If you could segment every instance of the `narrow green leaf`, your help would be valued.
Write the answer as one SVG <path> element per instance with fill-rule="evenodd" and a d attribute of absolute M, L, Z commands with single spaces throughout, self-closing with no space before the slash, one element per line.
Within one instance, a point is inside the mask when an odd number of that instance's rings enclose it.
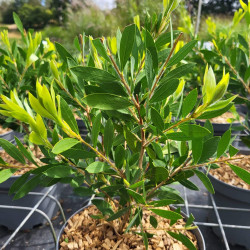
<path fill-rule="evenodd" d="M 199 158 L 199 163 L 203 163 L 204 162 L 214 155 L 216 153 L 218 145 L 218 143 L 220 139 L 220 137 L 213 137 L 204 142 L 203 147 L 202 153 L 200 159 Z"/>
<path fill-rule="evenodd" d="M 191 226 L 195 218 L 194 217 L 192 213 L 191 213 L 189 217 L 186 222 L 185 227 L 187 227 Z"/>
<path fill-rule="evenodd" d="M 210 131 L 207 129 L 201 126 L 193 124 L 183 124 L 185 125 L 180 125 L 179 127 L 182 132 L 186 135 L 194 138 L 199 138 L 204 137 L 210 134 Z"/>
<path fill-rule="evenodd" d="M 92 158 L 93 158 L 97 155 L 94 152 L 88 151 L 82 149 L 76 148 L 71 148 L 61 153 L 64 156 L 68 158 L 70 158 L 76 160 Z"/>
<path fill-rule="evenodd" d="M 59 154 L 71 148 L 77 144 L 80 143 L 78 140 L 71 138 L 67 138 L 63 139 L 56 143 L 52 150 L 53 153 L 55 154 Z"/>
<path fill-rule="evenodd" d="M 103 110 L 115 110 L 124 109 L 132 105 L 129 101 L 129 100 L 119 96 L 111 94 L 106 94 L 98 93 L 96 94 L 91 94 L 83 98 L 83 103 L 84 102 L 89 106 L 93 108 L 95 108 Z"/>
<path fill-rule="evenodd" d="M 18 191 L 26 181 L 30 175 L 30 172 L 26 172 L 26 173 L 19 177 L 12 185 L 9 190 L 9 193 L 10 195 Z"/>
<path fill-rule="evenodd" d="M 28 151 L 17 137 L 15 137 L 15 140 L 19 149 L 27 159 L 35 165 L 37 165 L 37 164 L 33 158 L 33 157 L 29 151 Z"/>
<path fill-rule="evenodd" d="M 137 212 L 133 218 L 131 220 L 124 233 L 126 233 L 131 229 L 129 228 L 133 227 L 139 215 L 139 212 Z"/>
<path fill-rule="evenodd" d="M 183 245 L 184 245 L 190 250 L 197 250 L 193 243 L 192 243 L 188 237 L 180 233 L 179 234 L 169 231 L 168 230 L 168 234 L 179 241 L 183 243 Z"/>
<path fill-rule="evenodd" d="M 119 218 L 125 214 L 125 213 L 129 211 L 129 207 L 126 207 L 120 210 L 119 211 L 108 218 L 107 221 L 111 221 Z"/>
<path fill-rule="evenodd" d="M 100 131 L 101 123 L 102 114 L 100 112 L 95 118 L 93 124 L 91 133 L 92 143 L 94 148 L 96 147 L 97 143 L 98 136 Z"/>
<path fill-rule="evenodd" d="M 239 151 L 239 150 L 231 145 L 229 147 L 229 153 L 230 157 L 232 157 L 238 153 Z"/>
<path fill-rule="evenodd" d="M 223 154 L 226 150 L 227 149 L 230 142 L 231 136 L 231 130 L 229 130 L 225 132 L 222 136 L 218 144 L 217 154 L 217 158 L 218 158 L 223 155 Z"/>
<path fill-rule="evenodd" d="M 238 34 L 238 39 L 241 45 L 248 51 L 249 51 L 249 47 L 248 43 L 245 39 L 241 34 Z"/>
<path fill-rule="evenodd" d="M 161 131 L 165 130 L 164 129 L 164 122 L 160 114 L 156 109 L 152 107 L 151 110 L 151 119 L 153 123 L 153 125 L 159 129 Z"/>
<path fill-rule="evenodd" d="M 53 178 L 62 178 L 71 176 L 74 172 L 73 169 L 68 166 L 62 166 L 64 165 L 60 166 L 61 165 L 50 168 L 45 171 L 44 172 L 45 175 Z"/>
<path fill-rule="evenodd" d="M 146 173 L 145 177 L 150 180 L 155 182 L 156 183 L 160 183 L 162 181 L 166 180 L 168 178 L 169 174 L 168 170 L 166 168 L 162 167 L 153 167 Z"/>
<path fill-rule="evenodd" d="M 158 56 L 157 51 L 154 40 L 152 36 L 148 30 L 145 30 L 145 37 L 146 49 L 150 51 L 151 57 L 152 55 L 153 67 L 156 74 L 158 70 Z"/>
<path fill-rule="evenodd" d="M 249 172 L 246 170 L 242 168 L 229 163 L 228 164 L 230 167 L 235 173 L 238 177 L 239 177 L 245 182 L 250 185 L 250 172 Z"/>
<path fill-rule="evenodd" d="M 192 63 L 188 64 L 185 64 L 178 67 L 174 69 L 167 73 L 165 77 L 163 78 L 170 79 L 178 79 L 186 75 L 186 74 L 191 72 L 191 70 L 194 66 L 194 64 L 190 64 Z"/>
<path fill-rule="evenodd" d="M 151 216 L 150 217 L 150 224 L 155 228 L 157 228 L 158 224 L 158 223 L 155 217 Z"/>
<path fill-rule="evenodd" d="M 67 58 L 71 58 L 70 59 L 74 60 L 74 58 L 72 56 L 60 43 L 56 42 L 55 41 L 55 46 L 57 51 L 65 63 L 67 63 Z"/>
<path fill-rule="evenodd" d="M 110 169 L 109 165 L 106 164 L 108 163 L 102 162 L 96 161 L 98 162 L 94 162 L 89 165 L 86 169 L 87 172 L 92 173 L 97 173 L 104 172 Z"/>
<path fill-rule="evenodd" d="M 197 176 L 202 182 L 207 189 L 210 193 L 214 194 L 214 189 L 211 182 L 207 176 L 202 172 L 198 170 L 193 170 Z"/>
<path fill-rule="evenodd" d="M 93 43 L 97 51 L 103 58 L 109 62 L 111 62 L 111 61 L 103 44 L 99 38 L 92 40 Z"/>
<path fill-rule="evenodd" d="M 161 199 L 163 200 L 158 200 L 152 201 L 147 205 L 153 205 L 155 207 L 159 207 L 166 206 L 172 204 L 176 202 L 176 200 L 170 199 Z"/>
<path fill-rule="evenodd" d="M 23 185 L 17 192 L 14 197 L 13 199 L 15 200 L 19 199 L 23 197 L 32 190 L 39 185 L 39 180 L 41 176 L 41 174 L 39 175 L 37 175 L 33 177 L 24 184 Z"/>
<path fill-rule="evenodd" d="M 167 65 L 169 67 L 174 65 L 178 63 L 183 59 L 185 58 L 187 54 L 191 51 L 196 44 L 197 42 L 197 40 L 192 40 L 194 41 L 191 41 L 184 45 L 176 54 L 172 56 Z"/>
<path fill-rule="evenodd" d="M 120 60 L 121 70 L 122 72 L 131 54 L 133 47 L 135 38 L 136 26 L 137 25 L 134 24 L 127 26 L 124 30 L 122 34 L 120 45 Z"/>
<path fill-rule="evenodd" d="M 145 72 L 148 85 L 149 89 L 151 89 L 153 82 L 154 78 L 153 63 L 152 56 L 149 50 L 146 50 L 145 63 Z"/>
<path fill-rule="evenodd" d="M 87 81 L 99 83 L 98 82 L 106 83 L 113 82 L 117 82 L 119 79 L 115 76 L 108 72 L 104 70 L 92 67 L 75 66 L 75 67 L 70 68 L 71 71 L 81 79 L 83 79 Z"/>
<path fill-rule="evenodd" d="M 158 102 L 166 99 L 166 98 L 174 93 L 178 87 L 179 83 L 179 80 L 175 79 L 167 79 L 163 78 L 160 82 L 159 85 L 156 89 L 153 95 L 150 100 L 151 103 Z"/>
<path fill-rule="evenodd" d="M 114 137 L 114 128 L 113 123 L 111 119 L 109 119 L 106 124 L 104 131 L 104 148 L 107 156 L 108 156 L 112 147 L 112 145 Z"/>
<path fill-rule="evenodd" d="M 195 165 L 198 162 L 201 156 L 203 149 L 203 140 L 202 142 L 201 138 L 195 138 L 193 139 L 192 140 L 192 152 L 194 163 Z"/>
<path fill-rule="evenodd" d="M 13 144 L 8 141 L 4 139 L 1 139 L 0 137 L 0 145 L 6 152 L 8 154 L 12 157 L 19 162 L 22 162 L 20 163 L 25 164 L 25 160 L 21 153 Z"/>
<path fill-rule="evenodd" d="M 171 32 L 167 32 L 166 34 L 164 31 L 164 33 L 160 35 L 157 39 L 155 43 L 158 50 L 163 46 L 166 45 L 166 44 L 171 42 Z M 176 30 L 174 30 L 172 34 L 173 34 L 173 39 L 175 39 L 180 33 L 180 31 Z"/>
<path fill-rule="evenodd" d="M 193 190 L 198 191 L 199 189 L 195 184 L 190 181 L 186 179 L 187 180 L 182 180 L 178 181 L 181 182 L 179 183 L 186 187 L 190 189 L 191 190 Z"/>
<path fill-rule="evenodd" d="M 197 101 L 198 93 L 197 89 L 195 89 L 191 91 L 186 97 L 183 102 L 182 109 L 182 117 L 186 117 L 193 109 Z"/>
<path fill-rule="evenodd" d="M 142 195 L 138 193 L 131 189 L 127 189 L 127 193 L 128 192 L 130 196 L 132 196 L 137 203 L 143 204 L 145 205 L 146 203 Z"/>
<path fill-rule="evenodd" d="M 20 31 L 23 35 L 24 31 L 23 25 L 18 15 L 14 12 L 13 13 L 13 18 L 16 25 L 19 31 Z"/>
<path fill-rule="evenodd" d="M 121 168 L 123 165 L 125 158 L 125 150 L 123 146 L 121 145 L 120 145 L 116 147 L 115 152 L 115 165 L 119 168 Z"/>
<path fill-rule="evenodd" d="M 98 209 L 99 210 L 105 215 L 113 215 L 114 213 L 109 203 L 104 200 L 99 199 L 95 199 L 93 200 L 92 201 L 92 202 Z"/>
<path fill-rule="evenodd" d="M 182 141 L 188 141 L 193 139 L 193 137 L 189 136 L 188 137 L 185 133 L 181 132 L 174 132 L 166 134 L 166 137 L 171 140 Z"/>
<path fill-rule="evenodd" d="M 60 98 L 60 103 L 62 112 L 61 112 L 63 120 L 65 120 L 65 121 L 69 126 L 72 130 L 73 131 L 77 134 L 79 134 L 79 130 L 77 124 L 77 123 L 73 114 L 72 110 L 65 100 L 61 97 Z"/>
<path fill-rule="evenodd" d="M 17 169 L 4 169 L 0 171 L 0 183 L 2 183 L 8 179 L 13 175 L 13 173 L 17 171 Z"/>
<path fill-rule="evenodd" d="M 178 213 L 172 211 L 159 209 L 150 209 L 151 211 L 160 216 L 166 219 L 175 220 L 182 219 L 183 217 Z"/>

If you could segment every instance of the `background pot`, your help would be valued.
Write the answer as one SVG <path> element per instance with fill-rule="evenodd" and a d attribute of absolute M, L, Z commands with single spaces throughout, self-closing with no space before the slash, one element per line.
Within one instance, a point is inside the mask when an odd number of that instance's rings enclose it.
<path fill-rule="evenodd" d="M 20 176 L 13 176 L 5 182 L 0 184 L 0 205 L 16 206 L 29 207 L 33 208 L 42 197 L 43 196 L 37 195 L 32 195 L 28 194 L 22 198 L 17 200 L 13 200 L 13 195 L 8 195 L 8 191 L 11 186 Z M 26 210 L 19 210 L 3 208 L 0 208 L 0 224 L 5 226 L 11 230 L 15 230 L 20 224 L 30 211 Z M 44 212 L 50 219 L 57 214 L 56 213 L 59 209 L 56 203 L 51 199 L 47 197 L 44 200 L 38 208 L 40 210 Z M 47 222 L 43 216 L 36 212 L 35 212 L 24 225 L 21 229 L 32 229 L 35 225 L 42 224 Z M 54 185 L 52 190 L 49 194 L 55 197 L 55 198 L 59 198 L 61 191 L 62 184 L 58 184 L 60 183 Z M 46 193 L 49 189 L 49 187 L 38 187 L 32 192 Z"/>
<path fill-rule="evenodd" d="M 214 198 L 217 206 L 222 207 L 239 208 L 243 208 L 250 209 L 250 190 L 243 189 L 223 182 L 214 177 L 209 173 L 208 176 L 212 183 L 215 191 Z M 219 210 L 219 215 L 223 224 L 237 225 L 246 226 L 250 226 L 250 216 L 249 212 L 244 212 L 224 210 Z M 234 245 L 236 244 L 244 246 L 248 249 L 250 249 L 250 230 L 229 228 L 224 228 L 228 242 Z M 218 223 L 214 212 L 209 213 L 209 220 L 212 222 Z M 220 229 L 217 227 L 212 227 L 217 236 L 221 237 Z"/>
<path fill-rule="evenodd" d="M 83 138 L 87 136 L 86 135 L 88 134 L 88 132 L 87 128 L 83 120 L 79 119 L 76 119 L 80 134 Z"/>
<path fill-rule="evenodd" d="M 190 231 L 196 236 L 196 237 L 199 248 L 199 250 L 206 250 L 205 242 L 200 230 L 198 228 Z M 59 250 L 60 248 L 60 239 L 64 231 L 64 230 L 68 223 L 68 221 L 62 226 L 62 227 L 58 235 L 56 247 L 56 250 Z M 84 203 L 83 208 L 80 209 L 73 214 L 68 220 L 72 218 L 74 216 L 91 205 L 92 205 L 91 200 L 89 200 Z M 186 219 L 188 218 L 186 214 L 182 212 L 181 211 L 182 216 Z M 170 206 L 172 211 L 176 209 L 174 206 Z"/>

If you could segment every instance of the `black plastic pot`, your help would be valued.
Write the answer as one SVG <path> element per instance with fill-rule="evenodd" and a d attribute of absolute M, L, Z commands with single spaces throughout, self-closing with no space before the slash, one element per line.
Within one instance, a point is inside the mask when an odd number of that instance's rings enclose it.
<path fill-rule="evenodd" d="M 223 182 L 209 174 L 207 174 L 212 183 L 215 191 L 214 198 L 217 206 L 222 207 L 250 209 L 250 190 L 243 189 Z M 219 210 L 219 215 L 223 224 L 237 225 L 244 226 L 250 226 L 250 217 L 249 212 L 224 210 Z M 250 249 L 250 231 L 245 229 L 231 228 L 224 228 L 228 242 L 234 245 L 240 245 L 244 246 L 248 249 Z M 212 211 L 209 215 L 209 220 L 216 223 L 217 221 L 215 214 Z M 217 236 L 221 237 L 220 229 L 217 227 L 213 227 L 213 231 L 217 234 Z"/>
<path fill-rule="evenodd" d="M 196 237 L 199 249 L 200 250 L 206 250 L 205 242 L 200 230 L 198 228 L 191 231 Z M 63 233 L 66 226 L 67 226 L 68 222 L 66 222 L 62 227 L 58 235 L 56 247 L 56 250 L 59 250 L 60 248 L 60 239 Z M 80 209 L 73 214 L 68 220 L 72 218 L 74 216 L 82 211 L 91 205 L 92 205 L 91 200 L 87 200 L 83 207 L 83 208 Z M 186 219 L 188 218 L 187 215 L 182 212 L 181 211 L 182 216 Z M 174 206 L 170 206 L 172 211 L 176 209 Z"/>
<path fill-rule="evenodd" d="M 87 135 L 88 131 L 86 126 L 83 120 L 79 119 L 76 119 L 79 130 L 81 136 L 84 137 Z"/>
<path fill-rule="evenodd" d="M 21 176 L 13 176 L 5 182 L 0 184 L 0 205 L 15 206 L 28 207 L 33 208 L 42 197 L 42 196 L 38 195 L 34 195 L 28 194 L 24 197 L 17 200 L 13 200 L 13 196 L 8 195 L 9 189 L 16 179 Z M 26 210 L 20 210 L 4 208 L 0 208 L 0 224 L 5 226 L 11 230 L 15 230 L 20 224 L 30 211 Z M 58 211 L 58 207 L 56 203 L 51 199 L 47 197 L 44 200 L 38 208 L 40 210 L 44 212 L 50 219 L 55 216 L 57 211 Z M 37 225 L 47 222 L 45 218 L 37 212 L 35 212 L 24 225 L 21 229 L 30 229 Z M 61 191 L 61 184 L 54 185 L 52 190 L 49 194 L 55 197 L 55 198 L 59 198 Z M 45 193 L 48 191 L 49 187 L 37 187 L 33 192 Z"/>

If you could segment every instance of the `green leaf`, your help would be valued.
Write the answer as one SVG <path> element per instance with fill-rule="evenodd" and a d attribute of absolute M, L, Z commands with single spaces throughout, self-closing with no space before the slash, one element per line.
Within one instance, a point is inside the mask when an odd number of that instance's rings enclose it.
<path fill-rule="evenodd" d="M 175 220 L 182 219 L 183 217 L 178 213 L 172 211 L 159 209 L 150 209 L 152 212 L 166 219 Z"/>
<path fill-rule="evenodd" d="M 202 153 L 200 159 L 199 158 L 199 163 L 202 163 L 211 157 L 216 153 L 219 140 L 220 140 L 220 137 L 213 137 L 204 142 L 203 147 Z"/>
<path fill-rule="evenodd" d="M 167 233 L 174 238 L 183 243 L 183 245 L 184 245 L 190 250 L 196 250 L 196 248 L 193 243 L 192 243 L 188 237 L 180 233 L 179 234 L 169 231 Z"/>
<path fill-rule="evenodd" d="M 4 169 L 0 171 L 0 183 L 2 183 L 8 179 L 13 175 L 13 173 L 17 171 L 17 169 Z"/>
<path fill-rule="evenodd" d="M 105 215 L 113 215 L 114 213 L 109 203 L 104 200 L 99 199 L 95 199 L 93 200 L 92 201 L 92 202 L 98 209 L 99 210 Z"/>
<path fill-rule="evenodd" d="M 193 170 L 197 176 L 202 182 L 207 189 L 210 193 L 214 194 L 214 189 L 211 182 L 207 176 L 202 172 L 198 170 Z"/>
<path fill-rule="evenodd" d="M 195 89 L 191 91 L 186 97 L 183 102 L 182 109 L 182 117 L 186 117 L 193 109 L 197 101 L 198 93 L 197 89 Z"/>
<path fill-rule="evenodd" d="M 166 44 L 171 42 L 171 32 L 166 32 L 168 33 L 164 33 L 159 36 L 156 41 L 155 44 L 158 50 L 163 46 L 166 45 Z M 175 39 L 180 33 L 180 31 L 176 30 L 174 31 L 173 32 L 173 39 Z"/>
<path fill-rule="evenodd" d="M 152 57 L 154 71 L 157 73 L 158 69 L 158 57 L 157 50 L 155 45 L 154 40 L 149 31 L 147 30 L 145 30 L 145 37 L 146 49 L 149 50 Z"/>
<path fill-rule="evenodd" d="M 229 163 L 228 164 L 230 167 L 238 177 L 239 177 L 245 182 L 250 185 L 250 172 L 246 171 L 248 170 L 242 169 L 242 168 Z"/>
<path fill-rule="evenodd" d="M 112 145 L 114 137 L 114 128 L 113 123 L 111 119 L 109 119 L 106 124 L 104 131 L 104 148 L 107 156 L 108 156 L 112 147 Z"/>
<path fill-rule="evenodd" d="M 71 138 L 67 138 L 63 139 L 56 143 L 52 150 L 53 153 L 55 154 L 59 154 L 71 148 L 77 144 L 80 143 L 78 140 Z"/>
<path fill-rule="evenodd" d="M 103 44 L 99 38 L 92 40 L 93 43 L 97 51 L 103 58 L 109 62 L 111 62 L 111 61 Z"/>
<path fill-rule="evenodd" d="M 14 12 L 13 13 L 13 18 L 16 25 L 19 31 L 20 31 L 23 35 L 24 31 L 23 25 L 18 15 Z"/>
<path fill-rule="evenodd" d="M 226 150 L 227 149 L 230 142 L 231 136 L 231 130 L 229 130 L 225 132 L 222 136 L 218 144 L 217 154 L 217 158 L 218 158 L 223 155 L 223 154 Z"/>
<path fill-rule="evenodd" d="M 27 159 L 35 165 L 37 166 L 37 164 L 33 158 L 30 152 L 28 151 L 17 137 L 15 137 L 15 140 L 19 149 Z"/>
<path fill-rule="evenodd" d="M 150 100 L 151 103 L 158 102 L 166 99 L 166 98 L 174 93 L 178 87 L 179 83 L 179 80 L 175 79 L 167 79 L 163 78 L 160 82 L 159 85 L 156 89 L 153 95 Z"/>
<path fill-rule="evenodd" d="M 119 168 L 121 168 L 123 166 L 125 158 L 125 150 L 123 146 L 121 145 L 120 145 L 116 147 L 115 152 L 115 165 Z"/>
<path fill-rule="evenodd" d="M 127 193 L 128 192 L 130 196 L 132 196 L 137 203 L 143 204 L 145 205 L 146 203 L 142 195 L 138 193 L 131 189 L 127 189 Z"/>
<path fill-rule="evenodd" d="M 115 110 L 124 109 L 132 105 L 129 101 L 129 100 L 119 96 L 111 94 L 105 94 L 99 93 L 97 94 L 91 94 L 82 99 L 84 103 L 85 102 L 88 106 L 102 110 Z"/>
<path fill-rule="evenodd" d="M 79 134 L 79 130 L 77 124 L 77 123 L 73 114 L 72 110 L 67 103 L 61 96 L 60 99 L 60 103 L 62 112 L 61 112 L 63 120 L 65 120 L 65 121 L 69 126 L 72 130 L 73 131 L 77 134 Z"/>
<path fill-rule="evenodd" d="M 185 58 L 187 54 L 191 51 L 196 44 L 197 42 L 197 40 L 192 40 L 194 41 L 191 41 L 184 45 L 176 54 L 172 56 L 167 65 L 169 67 L 174 65 L 178 63 L 183 59 Z"/>
<path fill-rule="evenodd" d="M 182 141 L 188 141 L 193 139 L 193 137 L 189 136 L 188 137 L 185 133 L 181 132 L 174 132 L 166 134 L 166 137 L 171 140 Z"/>
<path fill-rule="evenodd" d="M 74 60 L 74 58 L 72 56 L 60 43 L 56 42 L 55 41 L 55 46 L 57 51 L 65 63 L 67 63 L 67 58 L 71 58 L 70 59 Z"/>
<path fill-rule="evenodd" d="M 194 163 L 195 165 L 198 162 L 201 156 L 203 149 L 203 141 L 199 138 L 196 138 L 192 139 L 192 152 Z"/>
<path fill-rule="evenodd" d="M 224 108 L 212 111 L 206 111 L 198 117 L 196 118 L 199 119 L 209 119 L 220 116 L 221 115 L 228 111 L 233 105 L 233 103 L 228 104 L 225 108 Z"/>
<path fill-rule="evenodd" d="M 95 118 L 93 124 L 91 133 L 92 143 L 94 148 L 96 147 L 97 143 L 98 136 L 100 131 L 101 123 L 102 114 L 100 112 Z"/>
<path fill-rule="evenodd" d="M 151 110 L 151 119 L 153 123 L 153 125 L 159 129 L 161 131 L 165 130 L 164 129 L 164 122 L 160 114 L 156 109 L 152 107 Z"/>
<path fill-rule="evenodd" d="M 125 214 L 125 213 L 129 211 L 129 207 L 126 207 L 120 210 L 119 211 L 108 218 L 107 221 L 111 221 L 119 218 Z"/>
<path fill-rule="evenodd" d="M 74 172 L 73 169 L 68 166 L 58 165 L 60 166 L 57 166 L 50 168 L 45 171 L 44 172 L 45 175 L 53 178 L 62 178 L 71 176 Z"/>
<path fill-rule="evenodd" d="M 15 200 L 19 199 L 23 197 L 32 190 L 39 185 L 39 180 L 41 176 L 41 174 L 39 175 L 37 175 L 33 177 L 29 180 L 20 188 L 19 189 L 15 195 L 13 199 Z"/>
<path fill-rule="evenodd" d="M 241 45 L 248 51 L 249 51 L 249 48 L 248 43 L 245 39 L 241 34 L 238 34 L 238 39 Z"/>
<path fill-rule="evenodd" d="M 19 162 L 22 162 L 20 163 L 24 164 L 26 163 L 24 158 L 20 152 L 13 144 L 8 141 L 4 139 L 1 139 L 0 137 L 0 145 L 6 152 L 8 154 L 12 157 Z"/>
<path fill-rule="evenodd" d="M 9 190 L 9 193 L 10 195 L 18 191 L 20 188 L 26 181 L 30 175 L 30 172 L 26 172 L 26 173 L 19 177 L 12 185 Z"/>
<path fill-rule="evenodd" d="M 168 178 L 169 174 L 168 170 L 166 168 L 162 167 L 153 167 L 146 173 L 145 177 L 150 180 L 155 182 L 156 183 L 160 183 L 162 181 L 166 180 Z"/>
<path fill-rule="evenodd" d="M 93 158 L 97 155 L 94 152 L 88 151 L 81 149 L 76 148 L 72 148 L 67 150 L 62 153 L 61 154 L 66 157 L 69 158 L 76 160 L 92 158 Z"/>
<path fill-rule="evenodd" d="M 92 173 L 97 173 L 104 172 L 110 169 L 109 165 L 106 164 L 108 163 L 102 162 L 97 161 L 92 163 L 86 168 L 86 170 L 87 172 Z"/>
<path fill-rule="evenodd" d="M 155 228 L 157 228 L 158 224 L 158 223 L 155 217 L 151 216 L 150 217 L 150 224 Z"/>
<path fill-rule="evenodd" d="M 155 207 L 159 207 L 166 206 L 172 204 L 176 202 L 176 200 L 170 199 L 161 199 L 163 200 L 158 200 L 152 201 L 147 205 L 153 205 Z"/>
<path fill-rule="evenodd" d="M 206 136 L 210 134 L 210 131 L 207 129 L 201 126 L 193 124 L 183 124 L 185 125 L 180 125 L 179 127 L 182 132 L 186 135 L 190 137 L 197 138 L 205 137 Z"/>
<path fill-rule="evenodd" d="M 135 38 L 136 26 L 137 25 L 133 24 L 128 26 L 124 29 L 124 30 L 122 34 L 120 45 L 120 60 L 121 70 L 122 72 L 127 62 L 130 57 L 133 47 Z"/>
<path fill-rule="evenodd" d="M 170 79 L 178 79 L 184 76 L 188 73 L 190 73 L 191 70 L 194 66 L 194 64 L 190 64 L 192 63 L 188 64 L 185 64 L 178 67 L 167 73 L 165 77 L 163 78 Z"/>
<path fill-rule="evenodd" d="M 149 50 L 146 50 L 145 63 L 145 73 L 149 89 L 151 89 L 153 83 L 154 77 L 153 63 L 152 56 Z"/>
<path fill-rule="evenodd" d="M 192 213 L 191 213 L 189 217 L 186 222 L 185 227 L 187 227 L 191 226 L 195 218 L 194 217 Z"/>
<path fill-rule="evenodd" d="M 239 151 L 239 150 L 231 145 L 229 147 L 229 153 L 230 157 L 232 157 L 238 153 Z"/>
<path fill-rule="evenodd" d="M 89 189 L 91 188 L 85 187 L 77 187 L 75 188 L 74 189 L 74 193 L 80 196 L 87 197 L 85 196 L 89 196 L 93 194 L 94 194 L 93 190 Z"/>
<path fill-rule="evenodd" d="M 139 212 L 137 212 L 133 218 L 131 220 L 124 233 L 127 233 L 130 229 L 130 228 L 134 226 L 132 225 L 134 225 L 136 221 L 138 216 L 139 216 Z"/>
<path fill-rule="evenodd" d="M 75 67 L 70 68 L 71 71 L 81 79 L 83 79 L 87 81 L 94 82 L 98 83 L 99 82 L 105 83 L 116 82 L 120 79 L 104 70 L 92 67 L 75 66 Z"/>
<path fill-rule="evenodd" d="M 193 190 L 198 191 L 199 189 L 195 184 L 190 181 L 186 179 L 187 180 L 182 180 L 178 181 L 181 182 L 179 183 L 186 187 L 190 189 L 191 190 Z"/>

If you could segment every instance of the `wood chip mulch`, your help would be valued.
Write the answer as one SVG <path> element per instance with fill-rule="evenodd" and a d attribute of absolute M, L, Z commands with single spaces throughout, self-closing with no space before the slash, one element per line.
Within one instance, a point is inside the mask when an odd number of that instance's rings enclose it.
<path fill-rule="evenodd" d="M 212 123 L 218 123 L 220 124 L 229 123 L 230 120 L 228 119 L 235 119 L 235 117 L 231 112 L 227 112 L 218 117 L 211 118 L 210 121 Z M 242 122 L 243 122 L 245 118 L 241 115 L 239 115 L 241 123 Z M 233 122 L 233 123 L 237 123 L 240 122 L 236 120 L 234 121 Z"/>
<path fill-rule="evenodd" d="M 10 131 L 12 130 L 9 128 L 3 128 L 1 125 L 0 128 L 0 134 L 4 134 Z"/>
<path fill-rule="evenodd" d="M 241 188 L 245 189 L 250 190 L 250 185 L 246 183 L 238 177 L 226 163 L 222 163 L 218 164 L 220 167 L 221 168 L 214 169 L 209 172 L 211 174 L 216 178 L 228 184 Z M 238 160 L 234 162 L 232 162 L 232 164 L 242 168 L 250 172 L 250 155 L 245 155 L 239 154 L 236 156 L 243 157 L 245 158 Z M 220 158 L 223 159 L 224 157 Z"/>
<path fill-rule="evenodd" d="M 60 250 L 105 250 L 109 249 L 116 250 L 125 250 L 134 249 L 141 250 L 145 249 L 142 237 L 139 235 L 131 233 L 127 233 L 122 235 L 117 235 L 115 232 L 114 227 L 118 227 L 118 220 L 113 221 L 113 227 L 103 220 L 99 220 L 91 218 L 90 215 L 96 215 L 100 213 L 95 206 L 91 206 L 71 218 L 68 223 L 60 240 Z M 151 211 L 145 211 L 143 217 L 143 224 L 145 229 L 147 228 L 148 233 L 154 234 L 154 236 L 149 239 L 149 245 L 148 249 L 153 250 L 186 250 L 187 248 L 180 242 L 174 239 L 163 230 L 155 230 L 150 224 L 150 219 Z M 196 237 L 189 231 L 185 230 L 172 230 L 177 233 L 180 232 L 186 235 L 194 244 L 198 249 Z M 158 224 L 159 229 L 163 228 L 168 230 L 170 221 L 161 217 L 157 216 Z M 176 221 L 178 222 L 172 226 L 179 229 L 185 227 L 184 219 Z M 141 228 L 136 228 L 137 232 L 139 232 Z M 167 206 L 165 209 L 169 209 Z"/>

